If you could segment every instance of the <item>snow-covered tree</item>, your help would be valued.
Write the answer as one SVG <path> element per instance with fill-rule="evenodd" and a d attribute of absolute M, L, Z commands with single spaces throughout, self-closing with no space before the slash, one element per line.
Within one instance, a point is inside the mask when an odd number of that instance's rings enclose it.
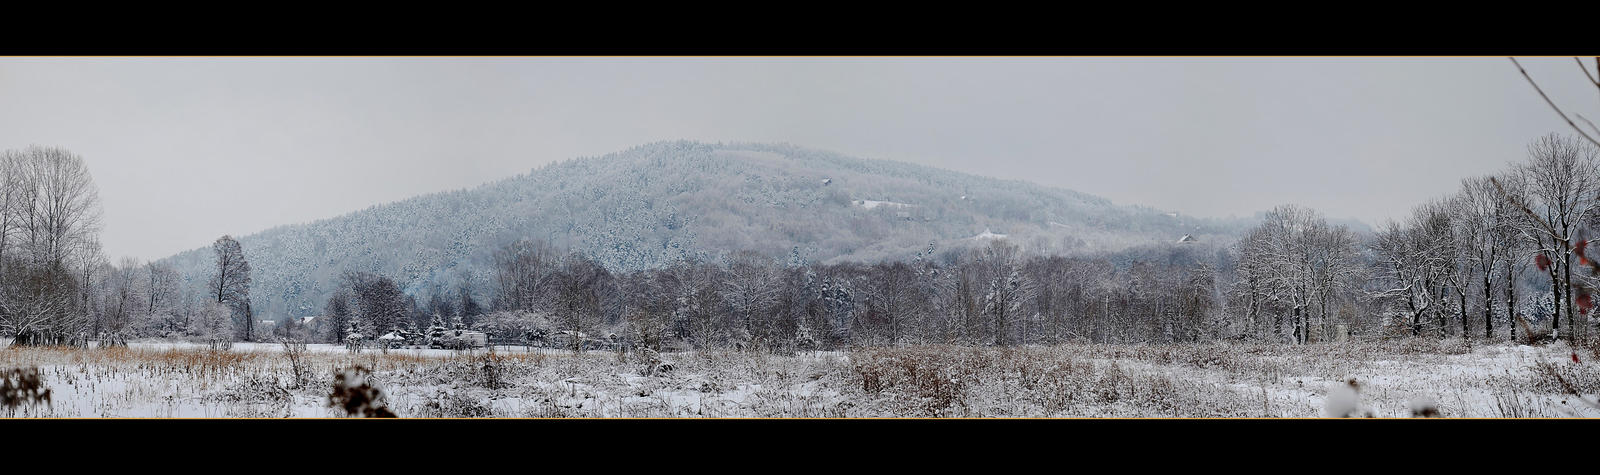
<path fill-rule="evenodd" d="M 1600 194 L 1600 150 L 1590 143 L 1558 134 L 1550 134 L 1534 141 L 1529 147 L 1529 162 L 1515 167 L 1526 193 L 1519 197 L 1526 201 L 1515 203 L 1523 212 L 1522 236 L 1539 250 L 1541 272 L 1545 271 L 1551 283 L 1551 292 L 1558 317 L 1551 323 L 1561 337 L 1570 336 L 1559 331 L 1562 316 L 1572 326 L 1575 300 L 1572 271 L 1574 248 L 1589 223 L 1595 216 Z"/>
<path fill-rule="evenodd" d="M 209 301 L 199 309 L 197 316 L 199 325 L 197 335 L 205 341 L 211 349 L 227 349 L 231 346 L 235 333 L 233 313 L 233 309 L 224 303 Z"/>
<path fill-rule="evenodd" d="M 358 331 L 371 337 L 380 336 L 388 332 L 404 328 L 407 322 L 410 308 L 407 297 L 393 280 L 385 276 L 363 272 L 346 272 L 345 277 L 345 285 L 349 292 L 353 304 L 351 309 L 354 322 Z"/>
<path fill-rule="evenodd" d="M 1017 246 L 1007 241 L 997 240 L 983 250 L 982 260 L 985 271 L 987 288 L 982 299 L 983 313 L 989 316 L 992 322 L 993 341 L 995 345 L 1006 345 L 1012 341 L 1008 336 L 1013 320 L 1018 317 L 1018 313 L 1034 293 L 1034 284 L 1022 271 L 1021 251 Z"/>
<path fill-rule="evenodd" d="M 20 151 L 7 150 L 0 153 L 0 217 L 0 329 L 13 337 L 15 344 L 82 344 L 91 330 L 92 317 L 99 302 L 93 288 L 104 260 L 98 245 L 101 210 L 97 189 L 82 158 L 68 151 L 56 148 L 31 147 Z"/>
<path fill-rule="evenodd" d="M 1316 211 L 1291 205 L 1284 205 L 1265 213 L 1262 224 L 1240 241 L 1238 249 L 1241 284 L 1234 289 L 1247 299 L 1247 307 L 1252 312 L 1266 304 L 1278 309 L 1288 311 L 1289 336 L 1292 341 L 1302 343 L 1308 341 L 1312 324 L 1327 321 L 1330 305 L 1352 286 L 1352 279 L 1362 271 L 1355 237 L 1345 226 L 1330 226 Z M 1282 313 L 1274 313 L 1271 333 L 1282 339 L 1284 333 Z"/>
<path fill-rule="evenodd" d="M 252 340 L 254 326 L 250 298 L 251 269 L 239 242 L 230 236 L 224 235 L 213 244 L 215 258 L 212 276 L 208 287 L 215 302 L 225 305 L 232 309 L 237 328 L 244 332 L 243 337 L 246 341 Z"/>
<path fill-rule="evenodd" d="M 778 295 L 778 276 L 769 259 L 757 253 L 746 251 L 734 254 L 721 289 L 722 299 L 729 304 L 738 322 L 732 333 L 739 345 L 748 345 L 759 342 L 767 332 L 768 312 Z"/>

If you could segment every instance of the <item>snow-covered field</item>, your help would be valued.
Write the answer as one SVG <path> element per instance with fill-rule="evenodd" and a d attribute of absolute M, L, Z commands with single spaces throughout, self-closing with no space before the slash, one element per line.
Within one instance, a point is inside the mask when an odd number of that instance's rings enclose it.
<path fill-rule="evenodd" d="M 1414 407 L 1435 406 L 1442 417 L 1600 417 L 1600 410 L 1591 405 L 1600 391 L 1600 366 L 1595 349 L 1571 349 L 1563 343 L 1543 346 L 1416 340 L 1292 346 L 1241 344 L 1166 345 L 1063 345 L 1043 347 L 979 348 L 938 346 L 776 355 L 712 351 L 660 355 L 668 371 L 643 356 L 502 347 L 492 353 L 421 349 L 351 352 L 338 345 L 308 345 L 298 381 L 282 345 L 241 343 L 224 352 L 180 342 L 134 342 L 126 348 L 87 349 L 11 347 L 0 350 L 0 369 L 38 367 L 51 402 L 0 410 L 0 417 L 331 417 L 342 415 L 326 407 L 335 372 L 354 365 L 370 368 L 389 408 L 402 417 L 1323 417 L 1332 409 L 1382 417 L 1409 417 Z M 1349 379 L 1356 380 L 1360 390 L 1349 390 Z"/>

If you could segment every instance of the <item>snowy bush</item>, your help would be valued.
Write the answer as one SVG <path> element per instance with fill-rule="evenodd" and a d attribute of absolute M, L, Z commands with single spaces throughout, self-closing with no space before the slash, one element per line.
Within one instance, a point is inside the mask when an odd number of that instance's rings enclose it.
<path fill-rule="evenodd" d="M 307 345 L 302 339 L 282 338 L 280 340 L 286 360 L 289 362 L 294 388 L 298 388 L 305 383 L 306 379 L 309 375 L 309 366 L 306 360 Z"/>
<path fill-rule="evenodd" d="M 494 413 L 491 407 L 484 403 L 482 399 L 469 395 L 464 391 L 445 389 L 441 388 L 430 394 L 423 396 L 423 402 L 415 408 L 415 412 L 421 417 L 438 418 L 469 418 L 494 417 Z"/>
<path fill-rule="evenodd" d="M 294 400 L 293 396 L 281 385 L 276 377 L 267 377 L 260 375 L 251 375 L 237 383 L 228 386 L 223 390 L 206 398 L 211 401 L 228 404 L 231 415 L 242 417 L 287 417 L 290 413 L 290 407 Z"/>
<path fill-rule="evenodd" d="M 1593 364 L 1587 365 L 1576 363 L 1553 363 L 1546 361 L 1540 361 L 1534 365 L 1532 369 L 1534 376 L 1532 389 L 1559 394 L 1580 395 L 1592 395 L 1600 393 L 1600 373 Z"/>

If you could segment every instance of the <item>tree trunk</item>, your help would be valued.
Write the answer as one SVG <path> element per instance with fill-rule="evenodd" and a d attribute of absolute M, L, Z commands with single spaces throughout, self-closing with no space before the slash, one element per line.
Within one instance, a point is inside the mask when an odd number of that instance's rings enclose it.
<path fill-rule="evenodd" d="M 1438 335 L 1442 340 L 1446 335 L 1446 331 L 1447 327 L 1446 322 L 1446 309 L 1435 309 L 1435 314 L 1438 321 Z M 1442 283 L 1438 292 L 1441 297 L 1438 305 L 1443 306 L 1447 305 L 1447 294 L 1443 294 L 1446 288 Z"/>
<path fill-rule="evenodd" d="M 1563 301 L 1561 293 L 1562 288 L 1558 273 L 1553 263 L 1548 272 L 1551 282 L 1554 311 L 1552 318 L 1552 329 L 1559 335 L 1560 316 Z"/>
<path fill-rule="evenodd" d="M 1563 242 L 1563 258 L 1562 262 L 1563 278 L 1563 286 L 1566 299 L 1566 315 L 1569 331 L 1567 335 L 1561 335 L 1566 339 L 1570 340 L 1577 330 L 1574 315 L 1575 303 L 1571 301 L 1573 297 L 1571 278 L 1571 253 L 1566 251 L 1572 248 Z"/>
<path fill-rule="evenodd" d="M 1484 290 L 1484 319 L 1485 331 L 1484 338 L 1491 341 L 1493 337 L 1492 314 L 1492 301 L 1490 272 L 1486 271 L 1483 282 Z"/>
<path fill-rule="evenodd" d="M 1294 343 L 1303 343 L 1301 329 L 1301 318 L 1302 310 L 1300 306 L 1296 306 L 1293 310 L 1292 323 L 1294 327 L 1293 334 Z"/>
<path fill-rule="evenodd" d="M 1515 319 L 1517 315 L 1514 296 L 1515 282 L 1512 262 L 1508 260 L 1506 272 L 1506 311 L 1508 318 L 1508 324 L 1507 326 L 1511 340 L 1515 341 L 1516 337 L 1516 328 Z"/>
<path fill-rule="evenodd" d="M 1420 337 L 1420 326 L 1423 309 L 1418 309 L 1415 303 L 1415 297 L 1409 296 L 1408 294 L 1408 306 L 1413 316 L 1411 324 L 1413 337 Z"/>

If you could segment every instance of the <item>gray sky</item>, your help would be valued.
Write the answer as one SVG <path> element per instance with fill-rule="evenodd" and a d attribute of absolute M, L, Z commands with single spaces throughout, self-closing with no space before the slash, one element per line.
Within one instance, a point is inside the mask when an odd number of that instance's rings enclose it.
<path fill-rule="evenodd" d="M 550 161 L 603 154 L 658 140 L 787 142 L 868 158 L 885 158 L 1075 189 L 1116 201 L 1203 216 L 1246 215 L 1290 202 L 1376 225 L 1431 197 L 1454 191 L 1462 177 L 1496 171 L 1523 157 L 1526 143 L 1543 133 L 1568 130 L 1503 56 L 1480 58 L 20 58 L 0 58 L 0 149 L 34 144 L 67 148 L 85 157 L 104 201 L 104 246 L 108 256 L 152 259 L 206 245 L 222 234 L 245 235 L 282 224 L 308 222 L 419 194 L 467 187 L 521 173 Z M 1600 97 L 1570 58 L 1528 58 L 1523 63 L 1561 106 L 1595 117 Z"/>

